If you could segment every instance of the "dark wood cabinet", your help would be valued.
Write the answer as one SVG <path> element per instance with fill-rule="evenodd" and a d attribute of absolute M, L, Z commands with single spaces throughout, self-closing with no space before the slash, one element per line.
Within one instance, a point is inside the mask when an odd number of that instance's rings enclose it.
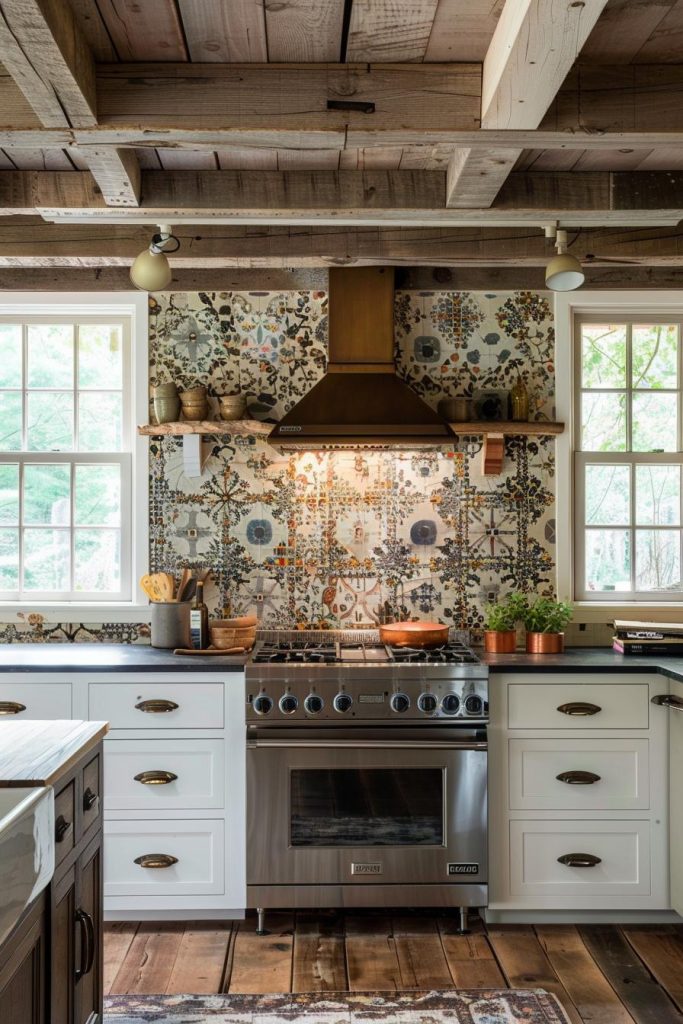
<path fill-rule="evenodd" d="M 56 868 L 51 884 L 28 911 L 0 949 L 0 1024 L 101 1024 L 103 991 L 102 968 L 102 827 L 99 796 L 101 792 L 101 747 L 96 747 L 54 781 L 55 796 Z"/>

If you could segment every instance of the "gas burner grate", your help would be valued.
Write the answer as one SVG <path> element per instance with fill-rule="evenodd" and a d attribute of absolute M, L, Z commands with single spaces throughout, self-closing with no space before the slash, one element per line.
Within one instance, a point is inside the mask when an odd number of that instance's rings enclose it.
<path fill-rule="evenodd" d="M 452 641 L 447 643 L 433 647 L 421 648 L 389 645 L 387 649 L 393 663 L 462 664 L 479 664 L 479 659 L 471 650 L 459 641 Z"/>
<path fill-rule="evenodd" d="M 251 659 L 253 663 L 288 663 L 335 664 L 339 659 L 337 646 L 334 642 L 321 643 L 303 640 L 292 640 L 288 641 L 265 641 L 261 643 Z"/>

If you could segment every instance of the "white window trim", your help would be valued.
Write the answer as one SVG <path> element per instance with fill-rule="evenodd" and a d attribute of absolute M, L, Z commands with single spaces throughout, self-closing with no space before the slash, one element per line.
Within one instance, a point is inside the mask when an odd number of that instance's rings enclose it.
<path fill-rule="evenodd" d="M 613 601 L 574 601 L 573 563 L 574 559 L 574 441 L 575 434 L 574 409 L 574 319 L 577 314 L 590 313 L 612 307 L 623 316 L 629 317 L 648 310 L 659 316 L 683 317 L 683 292 L 658 290 L 556 292 L 554 301 L 555 329 L 556 415 L 558 420 L 565 423 L 565 431 L 556 438 L 556 583 L 558 597 L 573 602 L 576 622 L 609 622 L 615 617 L 632 618 L 636 609 L 645 610 L 660 621 L 681 621 L 682 601 L 617 602 Z"/>
<path fill-rule="evenodd" d="M 48 622 L 79 622 L 90 623 L 149 622 L 149 603 L 139 584 L 140 577 L 147 572 L 149 556 L 149 503 L 148 440 L 137 433 L 137 424 L 147 422 L 149 415 L 148 380 L 148 296 L 140 292 L 40 293 L 0 292 L 0 314 L 20 317 L 54 315 L 76 317 L 80 315 L 125 316 L 130 317 L 131 363 L 134 389 L 129 408 L 129 421 L 126 425 L 131 441 L 133 504 L 131 531 L 133 587 L 131 601 L 63 602 L 38 601 L 0 602 L 0 622 L 20 622 L 19 614 L 39 613 Z"/>

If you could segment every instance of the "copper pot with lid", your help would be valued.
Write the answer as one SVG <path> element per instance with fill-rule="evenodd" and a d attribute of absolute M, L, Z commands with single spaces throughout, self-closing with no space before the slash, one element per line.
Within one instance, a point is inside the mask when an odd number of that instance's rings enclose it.
<path fill-rule="evenodd" d="M 448 642 L 449 627 L 440 623 L 417 621 L 412 621 L 380 625 L 380 642 L 394 646 L 424 647 L 441 645 Z"/>

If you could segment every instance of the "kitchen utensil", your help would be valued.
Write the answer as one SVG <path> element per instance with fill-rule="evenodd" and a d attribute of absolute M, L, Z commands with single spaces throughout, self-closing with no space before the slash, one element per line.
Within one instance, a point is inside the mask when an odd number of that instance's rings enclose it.
<path fill-rule="evenodd" d="M 183 593 L 187 585 L 192 578 L 192 571 L 188 568 L 184 568 L 182 571 L 176 592 L 175 600 L 179 601 L 183 600 Z"/>
<path fill-rule="evenodd" d="M 447 642 L 449 627 L 439 623 L 418 621 L 394 623 L 380 626 L 380 642 L 396 646 L 422 647 L 439 645 Z"/>
<path fill-rule="evenodd" d="M 166 601 L 174 601 L 174 581 L 172 576 L 167 573 L 155 573 L 153 574 L 145 574 L 141 579 L 140 583 L 142 588 L 148 596 L 153 602 Z"/>

